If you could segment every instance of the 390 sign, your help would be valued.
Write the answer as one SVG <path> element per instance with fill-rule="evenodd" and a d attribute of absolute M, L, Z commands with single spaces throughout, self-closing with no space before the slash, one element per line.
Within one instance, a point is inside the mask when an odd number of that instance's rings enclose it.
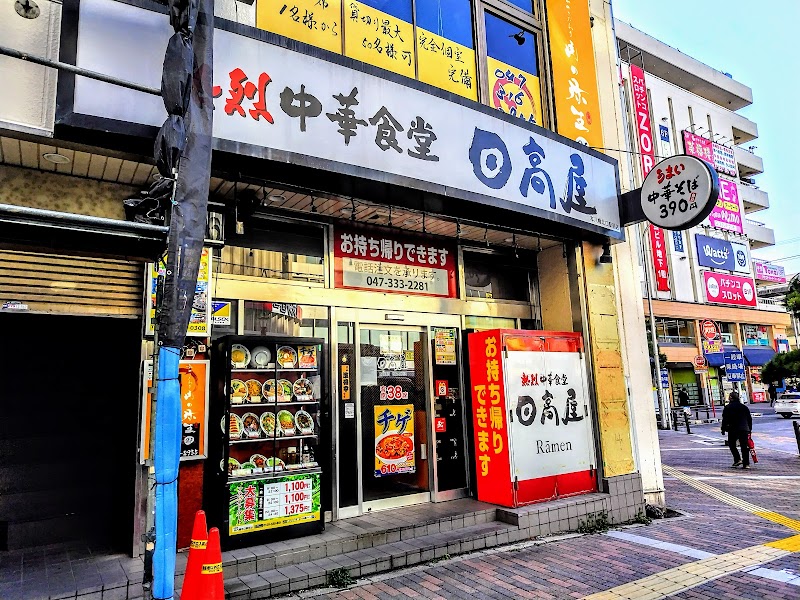
<path fill-rule="evenodd" d="M 641 202 L 644 215 L 650 222 L 659 227 L 672 230 L 688 229 L 702 222 L 713 210 L 719 193 L 719 179 L 714 170 L 703 160 L 687 155 L 676 155 L 663 160 L 654 167 L 645 178 L 641 191 Z"/>

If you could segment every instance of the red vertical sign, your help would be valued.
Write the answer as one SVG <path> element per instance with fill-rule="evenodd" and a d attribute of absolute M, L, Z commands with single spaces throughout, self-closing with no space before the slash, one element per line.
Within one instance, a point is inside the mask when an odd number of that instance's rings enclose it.
<path fill-rule="evenodd" d="M 651 121 L 644 70 L 637 66 L 631 64 L 630 68 L 635 117 L 642 168 L 643 180 L 652 169 L 655 163 L 654 147 L 651 129 Z M 666 256 L 667 252 L 663 230 L 650 224 L 650 234 L 652 257 L 656 280 L 656 291 L 670 291 L 669 282 L 669 268 Z"/>
<path fill-rule="evenodd" d="M 657 287 L 657 291 L 670 291 L 668 271 L 667 253 L 664 230 L 651 224 L 649 227 L 653 263 Z"/>
<path fill-rule="evenodd" d="M 469 348 L 470 376 L 472 387 L 472 405 L 478 500 L 506 506 L 514 505 L 508 441 L 508 429 L 503 372 L 503 359 L 501 333 L 500 329 L 470 334 L 468 340 Z"/>
<path fill-rule="evenodd" d="M 646 84 L 643 70 L 637 66 L 631 64 L 630 68 L 635 118 L 638 135 L 642 169 L 642 178 L 646 177 L 655 164 L 654 145 L 651 130 L 651 122 Z"/>

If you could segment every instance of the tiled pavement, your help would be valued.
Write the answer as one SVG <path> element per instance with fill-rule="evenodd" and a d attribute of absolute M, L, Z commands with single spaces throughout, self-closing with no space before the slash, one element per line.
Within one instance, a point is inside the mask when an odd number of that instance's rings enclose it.
<path fill-rule="evenodd" d="M 800 553 L 786 554 L 760 565 L 749 550 L 736 556 L 753 567 L 749 574 L 738 570 L 725 555 L 763 544 L 798 533 L 705 494 L 675 477 L 667 475 L 666 484 L 669 505 L 684 512 L 687 516 L 625 530 L 621 536 L 595 535 L 531 541 L 481 551 L 451 559 L 439 552 L 438 560 L 380 575 L 363 577 L 351 589 L 320 588 L 290 595 L 295 598 L 318 598 L 322 600 L 413 598 L 459 598 L 478 600 L 489 598 L 580 598 L 604 593 L 603 598 L 663 598 L 733 600 L 747 597 L 771 600 L 800 598 L 800 586 L 790 581 L 800 574 Z M 800 517 L 800 482 L 789 477 L 800 477 L 800 460 L 794 455 L 764 450 L 760 453 L 761 462 L 749 473 L 729 469 L 730 455 L 717 439 L 672 432 L 661 432 L 664 462 L 716 489 L 753 504 L 796 518 Z M 11 564 L 21 556 L 0 552 L 0 598 L 60 598 L 75 580 L 92 580 L 105 589 L 103 598 L 115 598 L 108 590 L 116 590 L 119 598 L 138 596 L 141 561 L 115 556 L 93 561 L 84 550 L 59 547 L 58 552 L 27 553 L 25 563 Z M 723 567 L 710 580 L 686 589 L 673 589 L 671 597 L 659 592 L 678 579 L 686 582 L 698 568 L 707 575 L 711 571 L 698 562 L 706 560 Z M 47 592 L 27 593 L 26 582 L 44 575 L 50 576 Z M 377 525 L 379 514 L 342 524 L 369 531 Z M 419 515 L 407 515 L 412 520 L 428 515 L 430 510 L 463 510 L 463 506 L 427 505 Z M 637 581 L 629 595 L 611 595 L 606 592 Z M 87 590 L 78 600 L 97 600 L 97 593 Z M 338 525 L 325 530 L 337 534 Z M 340 535 L 360 532 L 352 529 Z"/>
<path fill-rule="evenodd" d="M 530 543 L 495 549 L 382 576 L 347 590 L 337 591 L 328 588 L 298 595 L 323 600 L 388 600 L 392 598 L 462 598 L 471 600 L 533 598 L 570 599 L 598 594 L 597 598 L 672 598 L 684 600 L 800 599 L 800 552 L 788 554 L 766 550 L 767 556 L 755 556 L 765 551 L 763 544 L 793 536 L 798 532 L 706 495 L 674 477 L 666 476 L 668 505 L 685 513 L 684 517 L 664 520 L 645 527 L 627 528 L 624 533 L 679 546 L 655 547 L 606 535 L 582 536 L 538 545 Z M 761 450 L 759 463 L 749 473 L 730 469 L 730 453 L 718 440 L 688 437 L 685 433 L 661 432 L 664 463 L 699 478 L 710 486 L 748 502 L 797 519 L 800 508 L 800 481 L 785 476 L 800 476 L 800 459 L 790 454 Z M 629 589 L 628 595 L 606 595 L 601 593 L 678 567 L 701 572 L 712 580 L 665 596 L 665 577 L 651 578 L 652 589 Z M 732 563 L 732 556 L 754 570 L 745 573 Z M 714 572 L 698 561 L 712 561 L 712 567 L 724 567 Z M 686 579 L 686 587 L 699 582 Z M 675 550 L 688 550 L 689 556 Z"/>

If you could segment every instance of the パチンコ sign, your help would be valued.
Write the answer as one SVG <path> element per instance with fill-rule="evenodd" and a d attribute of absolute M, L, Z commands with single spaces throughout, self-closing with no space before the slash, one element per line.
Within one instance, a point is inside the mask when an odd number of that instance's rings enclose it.
<path fill-rule="evenodd" d="M 641 204 L 643 212 L 648 221 L 659 227 L 672 230 L 688 229 L 702 222 L 714 209 L 719 193 L 719 179 L 715 171 L 703 160 L 687 155 L 676 155 L 659 162 L 646 177 L 641 189 Z"/>

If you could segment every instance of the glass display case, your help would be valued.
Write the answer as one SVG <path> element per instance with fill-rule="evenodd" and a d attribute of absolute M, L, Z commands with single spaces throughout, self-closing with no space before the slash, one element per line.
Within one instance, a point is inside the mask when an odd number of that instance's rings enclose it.
<path fill-rule="evenodd" d="M 212 523 L 220 528 L 224 546 L 233 547 L 261 543 L 320 532 L 324 527 L 323 486 L 329 454 L 322 444 L 329 431 L 329 405 L 325 372 L 325 345 L 322 339 L 291 337 L 247 337 L 227 336 L 214 342 L 212 353 L 212 373 L 214 380 L 212 419 L 215 443 L 211 443 L 205 494 Z"/>

